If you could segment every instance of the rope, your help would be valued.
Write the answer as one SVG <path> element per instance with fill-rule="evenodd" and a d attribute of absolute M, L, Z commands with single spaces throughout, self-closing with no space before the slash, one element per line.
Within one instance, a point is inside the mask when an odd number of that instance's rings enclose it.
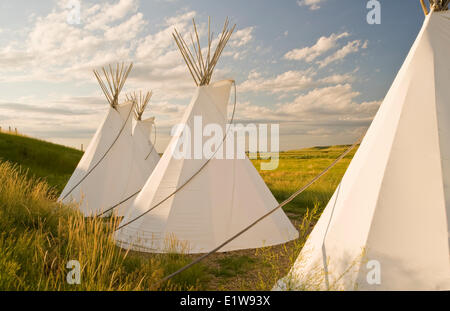
<path fill-rule="evenodd" d="M 73 186 L 70 190 L 61 200 L 61 201 L 65 199 L 71 194 L 73 190 L 81 184 L 92 172 L 100 163 L 106 156 L 115 144 L 122 133 L 128 121 L 130 116 L 133 109 L 134 104 L 132 104 L 129 112 L 127 118 L 124 123 L 118 134 L 111 145 L 110 146 L 99 160 L 85 175 L 82 179 Z"/>
<path fill-rule="evenodd" d="M 214 157 L 217 152 L 223 144 L 226 138 L 231 127 L 229 127 L 221 143 L 215 151 L 213 155 L 188 179 L 178 188 L 170 194 L 165 198 L 149 209 L 140 215 L 133 219 L 118 227 L 115 231 L 117 231 L 130 224 L 134 222 L 150 212 L 170 198 L 175 194 L 182 189 L 196 176 L 200 173 L 203 169 Z M 230 124 L 232 124 L 234 119 L 236 104 L 236 86 L 235 81 L 233 81 L 234 91 L 234 102 L 231 119 Z"/>
<path fill-rule="evenodd" d="M 140 189 L 131 195 L 124 199 L 118 203 L 109 208 L 101 213 L 95 216 L 97 217 L 101 217 L 105 214 L 117 207 L 126 202 L 138 194 L 139 194 L 142 189 L 142 188 Z"/>
<path fill-rule="evenodd" d="M 118 203 L 109 208 L 97 215 L 95 216 L 100 217 L 101 217 L 110 211 L 117 207 L 126 202 L 138 194 L 142 189 L 141 187 L 139 190 L 127 197 Z M 156 145 L 156 126 L 153 122 L 154 132 L 154 141 Z M 146 161 L 147 159 L 153 151 L 154 149 L 155 151 L 154 143 L 151 150 L 145 158 Z"/>
<path fill-rule="evenodd" d="M 292 200 L 303 192 L 308 188 L 321 177 L 325 174 L 332 168 L 353 149 L 363 140 L 364 134 L 359 139 L 344 152 L 336 159 L 326 168 L 305 185 L 292 194 L 291 196 L 269 212 L 262 216 L 245 228 L 221 244 L 209 252 L 205 254 L 171 274 L 163 278 L 160 283 L 167 281 L 182 272 L 188 269 L 211 255 L 247 231 L 261 221 L 273 213 L 280 208 L 291 202 Z"/>

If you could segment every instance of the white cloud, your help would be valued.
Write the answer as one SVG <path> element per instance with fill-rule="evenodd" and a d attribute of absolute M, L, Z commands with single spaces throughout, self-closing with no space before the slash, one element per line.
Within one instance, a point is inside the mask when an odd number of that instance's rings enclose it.
<path fill-rule="evenodd" d="M 296 96 L 293 101 L 285 103 L 279 103 L 272 108 L 253 105 L 249 102 L 239 103 L 238 108 L 238 115 L 241 119 L 248 120 L 253 120 L 257 119 L 266 120 L 291 121 L 306 122 L 312 124 L 318 124 L 326 122 L 334 123 L 339 122 L 343 124 L 352 124 L 352 122 L 369 122 L 376 112 L 381 101 L 359 102 L 355 99 L 361 94 L 355 91 L 349 83 L 316 88 L 303 94 Z"/>
<path fill-rule="evenodd" d="M 188 22 L 189 22 L 196 16 L 196 12 L 194 11 L 188 11 L 190 12 L 186 12 L 180 15 L 170 17 L 165 19 L 165 22 L 166 26 L 174 27 L 177 28 L 181 26 L 179 25 L 185 25 L 187 21 Z"/>
<path fill-rule="evenodd" d="M 350 74 L 346 73 L 348 74 L 335 74 L 328 76 L 325 77 L 318 80 L 319 84 L 323 85 L 340 84 L 354 81 L 354 77 Z"/>
<path fill-rule="evenodd" d="M 6 118 L 5 123 L 18 128 L 21 133 L 32 133 L 38 137 L 45 138 L 59 136 L 59 137 L 72 138 L 88 137 L 92 135 L 108 107 L 104 98 L 100 96 L 85 96 L 73 97 L 69 96 L 55 97 L 44 99 L 34 96 L 18 98 L 16 102 L 8 102 L 0 101 L 0 107 L 1 115 Z"/>
<path fill-rule="evenodd" d="M 263 77 L 260 73 L 253 71 L 250 73 L 246 81 L 239 85 L 239 91 L 241 92 L 254 91 L 272 93 L 285 93 L 295 91 L 300 91 L 323 85 L 327 85 L 341 83 L 350 82 L 354 80 L 350 74 L 336 74 L 322 78 L 316 79 L 316 73 L 311 67 L 310 69 L 301 71 L 293 71 L 293 70 L 285 72 L 274 77 Z"/>
<path fill-rule="evenodd" d="M 361 44 L 361 40 L 355 40 L 350 42 L 349 42 L 344 46 L 331 55 L 327 57 L 321 61 L 317 61 L 317 64 L 319 64 L 319 67 L 322 68 L 330 64 L 331 63 L 344 59 L 347 55 L 358 52 L 360 48 Z"/>
<path fill-rule="evenodd" d="M 254 29 L 254 27 L 246 27 L 235 32 L 232 36 L 230 40 L 230 46 L 236 47 L 240 47 L 245 45 L 249 43 L 252 39 L 253 38 L 252 34 Z"/>
<path fill-rule="evenodd" d="M 348 37 L 350 33 L 345 32 L 338 34 L 332 34 L 328 37 L 323 36 L 319 38 L 315 44 L 311 46 L 298 49 L 294 49 L 288 52 L 284 56 L 284 58 L 290 60 L 304 60 L 307 62 L 311 62 L 316 61 L 320 69 L 334 62 L 342 60 L 349 54 L 356 53 L 361 49 L 367 49 L 368 45 L 368 40 L 363 42 L 360 40 L 355 40 L 347 42 L 344 46 L 342 46 L 332 54 L 321 60 L 316 60 L 323 56 L 324 56 L 329 52 L 338 48 L 339 46 L 338 41 L 342 38 Z"/>
<path fill-rule="evenodd" d="M 381 102 L 377 101 L 358 101 L 359 92 L 353 90 L 349 83 L 317 88 L 297 96 L 292 101 L 273 105 L 269 107 L 254 104 L 250 101 L 237 104 L 236 122 L 267 122 L 280 124 L 281 148 L 285 150 L 302 147 L 311 146 L 350 143 L 360 136 L 367 129 Z"/>
<path fill-rule="evenodd" d="M 74 85 L 73 94 L 80 83 L 94 91 L 94 100 L 78 96 L 62 95 L 65 91 L 55 91 L 56 95 L 47 95 L 41 98 L 16 98 L 13 103 L 0 103 L 2 119 L 12 123 L 26 133 L 59 141 L 58 134 L 65 139 L 77 139 L 80 135 L 88 139 L 108 108 L 91 70 L 111 63 L 133 61 L 134 66 L 121 94 L 122 101 L 126 92 L 152 89 L 154 93 L 149 108 L 149 114 L 156 115 L 159 128 L 166 128 L 176 123 L 182 115 L 185 106 L 172 103 L 192 96 L 195 85 L 172 38 L 174 27 L 187 38 L 192 30 L 192 18 L 196 15 L 196 11 L 184 11 L 179 14 L 165 18 L 162 24 L 147 28 L 148 22 L 143 14 L 138 11 L 138 1 L 123 0 L 96 4 L 83 3 L 81 25 L 71 25 L 67 23 L 67 11 L 64 0 L 48 14 L 31 18 L 29 27 L 24 28 L 23 34 L 0 48 L 0 81 L 6 81 L 10 83 L 28 81 L 58 83 L 69 82 Z M 224 52 L 230 52 L 232 57 L 241 59 L 246 56 L 253 37 L 254 27 L 248 27 L 235 32 Z M 214 79 L 228 76 L 229 69 L 218 66 L 214 74 Z M 207 22 L 198 23 L 200 39 L 204 41 L 206 37 Z M 19 120 L 15 120 L 19 111 L 23 112 Z M 81 106 L 87 111 L 72 108 Z"/>
<path fill-rule="evenodd" d="M 162 29 L 152 33 L 144 32 L 147 22 L 142 13 L 137 12 L 137 1 L 121 0 L 111 4 L 84 6 L 81 25 L 71 25 L 66 22 L 67 12 L 63 5 L 46 16 L 36 18 L 22 42 L 12 42 L 0 50 L 0 73 L 8 73 L 8 81 L 48 81 L 52 82 L 71 81 L 96 82 L 92 77 L 92 69 L 112 63 L 134 61 L 134 66 L 125 88 L 140 87 L 144 81 L 147 88 L 155 89 L 155 100 L 167 100 L 171 98 L 186 98 L 190 96 L 190 91 L 194 84 L 173 40 L 172 33 L 175 28 L 187 38 L 192 30 L 192 18 L 196 15 L 196 11 L 188 11 L 165 19 Z M 224 52 L 237 59 L 243 59 L 248 53 L 248 47 L 253 37 L 254 27 L 248 27 L 235 32 Z M 199 23 L 198 27 L 201 40 L 206 39 L 206 23 Z M 6 74 L 0 76 L 0 80 L 6 79 Z M 215 74 L 221 73 L 219 67 Z"/>
<path fill-rule="evenodd" d="M 284 56 L 285 59 L 294 60 L 304 60 L 308 62 L 311 62 L 320 56 L 328 51 L 337 47 L 337 41 L 342 38 L 348 37 L 350 33 L 344 32 L 340 34 L 332 34 L 328 37 L 323 36 L 318 39 L 316 43 L 312 46 L 298 49 L 294 49 L 286 53 Z"/>
<path fill-rule="evenodd" d="M 135 0 L 121 0 L 116 3 L 112 4 L 108 3 L 104 3 L 101 5 L 95 5 L 87 9 L 88 14 L 86 24 L 87 24 L 86 29 L 91 30 L 101 29 L 104 30 L 108 28 L 107 25 L 121 20 L 129 14 L 137 11 L 138 6 L 138 2 Z"/>
<path fill-rule="evenodd" d="M 313 120 L 326 119 L 348 120 L 361 119 L 365 119 L 369 120 L 375 113 L 379 106 L 379 102 L 369 102 L 357 103 L 354 99 L 361 94 L 353 90 L 351 85 L 347 83 L 321 88 L 317 88 L 295 98 L 293 102 L 279 106 L 279 110 L 287 114 L 304 118 L 309 118 Z"/>
<path fill-rule="evenodd" d="M 288 71 L 278 75 L 272 78 L 266 78 L 262 77 L 259 73 L 255 72 L 251 72 L 247 80 L 242 83 L 239 87 L 239 90 L 243 92 L 250 91 L 264 91 L 270 93 L 286 92 L 300 90 L 308 88 L 314 86 L 313 72 L 309 70 L 307 71 Z"/>
<path fill-rule="evenodd" d="M 119 40 L 127 38 L 132 39 L 141 31 L 142 27 L 146 24 L 141 13 L 137 13 L 129 18 L 129 19 L 118 25 L 113 27 L 108 28 L 105 32 L 105 38 L 111 41 L 115 40 Z"/>
<path fill-rule="evenodd" d="M 23 38 L 11 42 L 4 48 L 0 50 L 0 59 L 8 59 L 8 63 L 14 65 L 0 67 L 0 72 L 14 73 L 9 77 L 9 81 L 68 81 L 76 79 L 91 77 L 91 68 L 119 61 L 128 61 L 132 56 L 133 45 L 146 23 L 141 13 L 136 13 L 137 1 L 122 0 L 114 4 L 94 5 L 90 7 L 86 5 L 81 25 L 71 25 L 66 22 L 68 11 L 62 5 L 46 16 L 33 18 L 33 24 Z"/>
<path fill-rule="evenodd" d="M 297 4 L 300 6 L 306 6 L 311 10 L 317 10 L 321 8 L 320 5 L 322 3 L 326 1 L 327 0 L 297 0 Z"/>

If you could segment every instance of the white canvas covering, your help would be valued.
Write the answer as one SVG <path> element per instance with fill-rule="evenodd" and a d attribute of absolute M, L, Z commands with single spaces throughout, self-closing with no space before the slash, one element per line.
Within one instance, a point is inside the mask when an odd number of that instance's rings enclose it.
<path fill-rule="evenodd" d="M 287 277 L 278 282 L 277 289 L 412 290 L 429 290 L 450 289 L 449 229 L 450 201 L 450 71 L 450 12 L 434 12 L 427 16 L 422 29 L 343 178 L 307 241 L 300 255 Z"/>
<path fill-rule="evenodd" d="M 131 198 L 114 209 L 115 214 L 119 216 L 124 216 L 129 207 L 132 203 L 135 196 L 137 196 L 136 192 L 141 189 L 151 174 L 160 159 L 159 155 L 151 142 L 152 130 L 154 122 L 154 116 L 145 120 L 136 120 L 133 128 L 133 132 L 132 136 L 133 146 L 132 150 L 133 154 L 133 159 L 131 168 L 128 175 L 127 188 L 125 192 L 124 199 Z"/>
<path fill-rule="evenodd" d="M 248 158 L 242 159 L 220 159 L 214 158 L 190 181 L 180 190 L 150 212 L 117 231 L 115 236 L 117 244 L 124 248 L 148 252 L 157 252 L 174 251 L 190 253 L 199 253 L 208 252 L 278 205 L 272 194 Z M 159 163 L 122 221 L 121 226 L 140 216 L 178 189 L 207 162 L 207 158 L 197 159 L 177 159 L 171 152 L 179 142 L 181 133 L 173 137 Z M 194 128 L 194 116 L 202 116 L 203 126 L 209 124 L 219 124 L 224 130 L 227 119 L 227 108 L 230 91 L 233 81 L 228 80 L 198 87 L 180 123 L 188 125 L 192 132 Z M 220 250 L 225 251 L 260 247 L 278 244 L 297 238 L 298 233 L 281 209 L 279 210 Z"/>
<path fill-rule="evenodd" d="M 148 122 L 142 121 L 137 122 L 136 127 L 132 136 L 133 102 L 126 102 L 115 109 L 110 107 L 105 118 L 101 123 L 73 174 L 69 180 L 59 199 L 64 203 L 76 203 L 80 210 L 87 216 L 97 215 L 122 201 L 130 195 L 140 190 L 156 164 L 159 157 L 155 150 L 145 161 L 150 149 Z M 122 214 L 131 202 L 127 201 L 118 207 L 118 213 Z"/>

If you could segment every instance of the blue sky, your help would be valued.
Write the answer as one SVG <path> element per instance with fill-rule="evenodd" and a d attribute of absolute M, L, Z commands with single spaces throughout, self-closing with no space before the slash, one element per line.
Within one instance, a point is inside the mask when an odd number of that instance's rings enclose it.
<path fill-rule="evenodd" d="M 81 25 L 67 24 L 67 1 L 6 1 L 0 0 L 0 127 L 12 126 L 29 135 L 72 146 L 86 145 L 108 108 L 91 70 L 116 61 L 133 61 L 135 65 L 122 95 L 128 91 L 152 89 L 154 93 L 147 116 L 155 115 L 158 128 L 157 148 L 162 151 L 169 140 L 169 130 L 180 118 L 194 91 L 194 85 L 170 35 L 175 25 L 183 34 L 191 31 L 191 17 L 200 25 L 203 40 L 208 16 L 212 17 L 212 26 L 218 33 L 226 16 L 238 26 L 217 67 L 214 79 L 231 78 L 236 79 L 238 95 L 237 122 L 268 122 L 280 124 L 280 145 L 283 150 L 316 145 L 351 143 L 367 128 L 402 63 L 420 28 L 424 18 L 419 1 L 403 0 L 381 0 L 381 25 L 369 25 L 366 21 L 366 0 L 330 0 L 268 1 L 256 0 L 236 1 L 165 0 L 142 1 L 133 0 L 81 1 Z"/>

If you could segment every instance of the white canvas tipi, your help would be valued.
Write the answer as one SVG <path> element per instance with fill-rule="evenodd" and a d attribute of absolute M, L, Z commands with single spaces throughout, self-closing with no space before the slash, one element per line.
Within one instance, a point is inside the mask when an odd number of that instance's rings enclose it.
<path fill-rule="evenodd" d="M 123 104 L 118 104 L 118 96 L 133 65 L 126 68 L 122 65 L 114 70 L 109 66 L 109 71 L 103 70 L 109 86 L 105 85 L 95 70 L 95 74 L 107 98 L 110 105 L 107 115 L 98 128 L 83 156 L 60 196 L 58 200 L 66 204 L 76 203 L 81 212 L 88 216 L 99 215 L 106 211 L 114 211 L 113 207 L 117 207 L 120 215 L 124 212 L 131 200 L 125 200 L 131 195 L 139 191 L 155 166 L 155 158 L 156 150 L 149 156 L 149 135 L 145 125 L 139 124 L 143 121 L 138 121 L 135 128 L 136 136 L 132 132 L 133 109 L 136 101 L 127 101 Z M 143 177 L 139 174 L 147 174 Z"/>
<path fill-rule="evenodd" d="M 435 290 L 450 289 L 449 227 L 450 218 L 450 13 L 446 10 L 437 11 L 436 7 L 427 17 L 417 38 L 342 180 L 328 204 L 287 277 L 278 282 L 277 289 L 394 290 Z"/>
<path fill-rule="evenodd" d="M 185 132 L 179 131 L 173 137 L 159 163 L 122 221 L 115 236 L 117 244 L 124 248 L 148 252 L 162 252 L 171 251 L 191 253 L 203 253 L 211 250 L 278 205 L 272 194 L 248 158 L 240 159 L 223 159 L 202 157 L 198 158 L 175 157 L 173 151 L 179 147 Z M 231 88 L 235 81 L 227 80 L 209 84 L 213 68 L 232 31 L 225 29 L 215 54 L 205 65 L 200 64 L 198 68 L 206 68 L 205 72 L 193 73 L 194 78 L 197 74 L 201 78 L 195 80 L 198 86 L 194 95 L 182 119 L 181 123 L 192 131 L 191 144 L 195 135 L 195 119 L 201 118 L 203 126 L 216 124 L 225 132 L 227 117 L 227 109 Z M 219 251 L 227 251 L 260 247 L 278 244 L 297 238 L 298 233 L 282 210 L 278 210 Z M 181 37 L 177 34 L 177 43 L 182 46 Z M 180 47 L 181 51 L 185 57 L 186 48 Z"/>

